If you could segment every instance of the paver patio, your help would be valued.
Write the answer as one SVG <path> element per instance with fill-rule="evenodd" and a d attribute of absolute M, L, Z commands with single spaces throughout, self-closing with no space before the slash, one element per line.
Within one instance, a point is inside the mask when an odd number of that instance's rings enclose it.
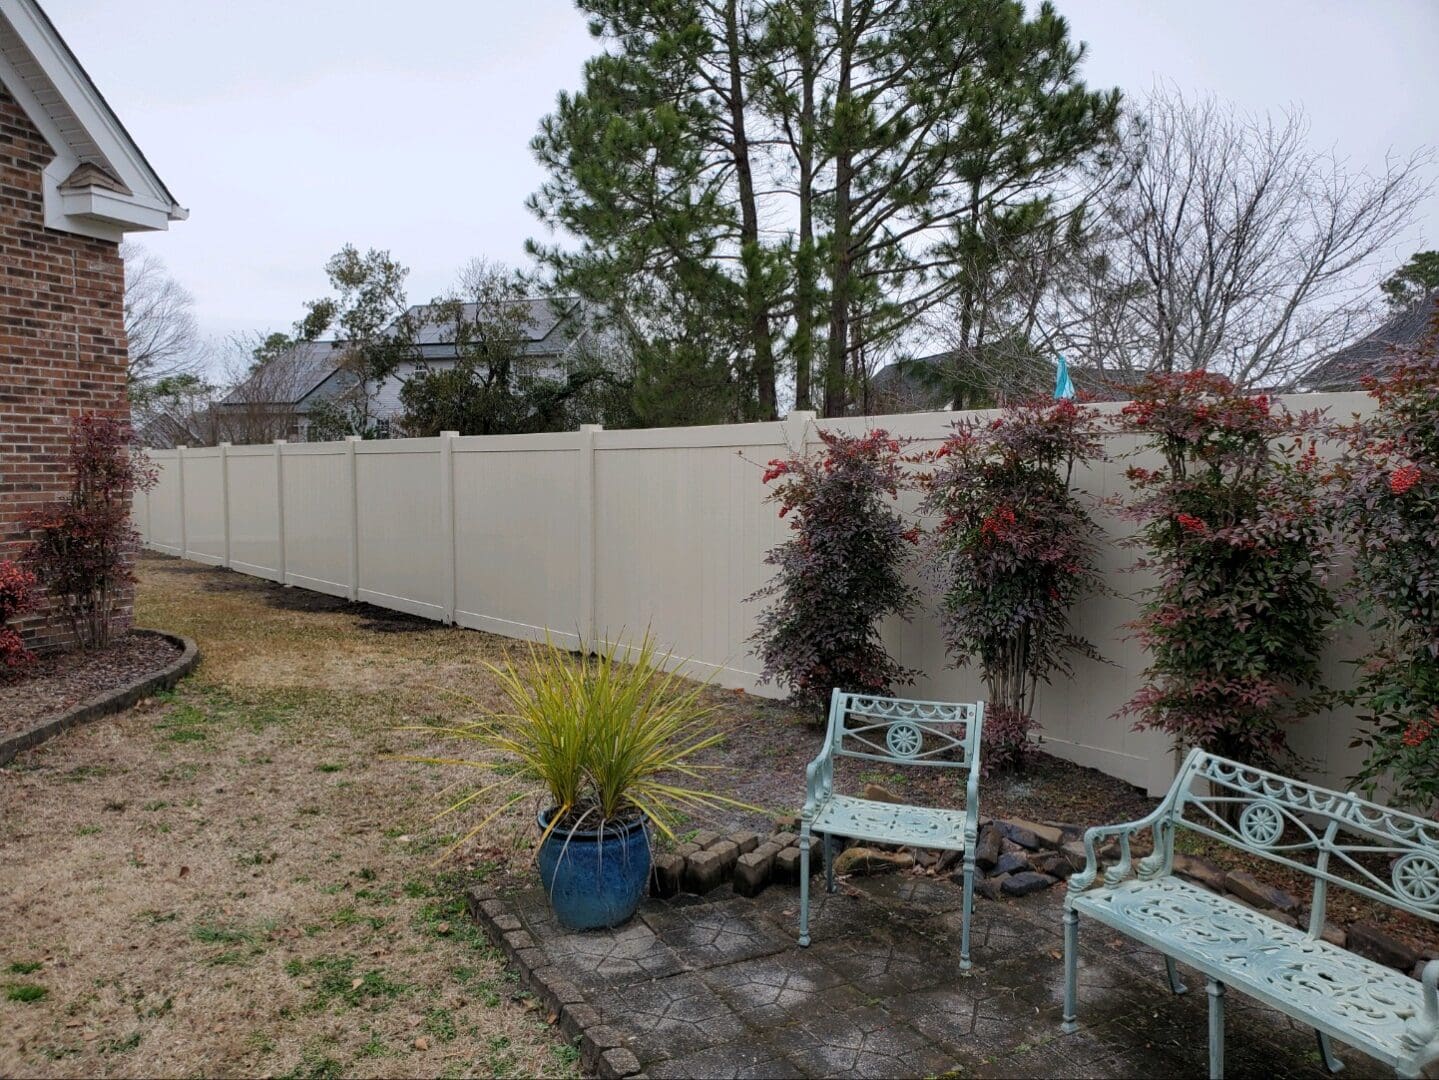
<path fill-rule="evenodd" d="M 912 877 L 864 878 L 834 896 L 814 893 L 813 946 L 802 951 L 795 943 L 796 889 L 774 887 L 750 901 L 724 887 L 706 896 L 646 901 L 635 921 L 615 931 L 574 933 L 556 925 L 542 889 L 533 887 L 499 898 L 540 949 L 539 977 L 570 982 L 650 1077 L 818 1077 L 823 1076 L 1104 1077 L 1205 1076 L 1206 1006 L 1202 990 L 1176 998 L 1168 990 L 1158 955 L 1093 925 L 1081 929 L 1080 1032 L 1061 1035 L 1060 891 L 1002 904 L 978 899 L 973 930 L 974 970 L 962 975 L 958 969 L 960 890 L 947 883 Z M 1238 994 L 1231 999 L 1227 1061 L 1229 1077 L 1324 1077 L 1312 1032 Z M 1351 1050 L 1341 1049 L 1351 1076 L 1386 1075 L 1383 1067 Z M 480 915 L 493 932 L 514 924 Z"/>

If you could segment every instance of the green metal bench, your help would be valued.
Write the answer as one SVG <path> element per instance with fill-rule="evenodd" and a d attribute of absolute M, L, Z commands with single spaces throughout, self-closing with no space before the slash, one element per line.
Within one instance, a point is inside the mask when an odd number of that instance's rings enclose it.
<path fill-rule="evenodd" d="M 962 704 L 911 700 L 841 692 L 833 691 L 826 738 L 820 752 L 806 770 L 807 791 L 800 822 L 800 946 L 810 945 L 809 922 L 810 836 L 823 835 L 827 891 L 834 892 L 834 840 L 839 837 L 888 844 L 963 852 L 964 885 L 962 923 L 961 968 L 970 968 L 969 942 L 978 815 L 979 749 L 984 703 Z M 888 764 L 939 767 L 968 770 L 964 810 L 950 810 L 862 799 L 834 793 L 834 761 L 841 756 Z"/>
<path fill-rule="evenodd" d="M 1064 914 L 1065 964 L 1064 1031 L 1076 1029 L 1078 923 L 1081 914 L 1163 952 L 1171 990 L 1183 994 L 1176 959 L 1198 969 L 1208 981 L 1210 1077 L 1223 1077 L 1224 992 L 1230 986 L 1316 1029 L 1323 1063 L 1332 1072 L 1342 1069 L 1329 1040 L 1347 1043 L 1396 1069 L 1400 1076 L 1417 1078 L 1428 1064 L 1439 1060 L 1439 959 L 1426 964 L 1419 981 L 1323 940 L 1327 888 L 1330 884 L 1439 923 L 1439 823 L 1388 809 L 1358 797 L 1310 785 L 1196 750 L 1189 755 L 1171 789 L 1154 812 L 1133 823 L 1090 829 L 1084 837 L 1087 867 L 1070 879 Z M 1293 928 L 1237 902 L 1172 875 L 1175 832 L 1182 827 L 1311 876 L 1315 884 L 1307 929 Z M 1117 836 L 1120 856 L 1097 887 L 1096 842 Z M 1152 829 L 1155 849 L 1134 868 L 1129 854 L 1132 835 Z"/>

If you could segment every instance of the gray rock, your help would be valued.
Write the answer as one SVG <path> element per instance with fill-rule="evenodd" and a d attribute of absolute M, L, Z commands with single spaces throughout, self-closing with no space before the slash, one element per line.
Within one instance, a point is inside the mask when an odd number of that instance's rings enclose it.
<path fill-rule="evenodd" d="M 1221 894 L 1225 891 L 1227 875 L 1224 870 L 1208 859 L 1177 852 L 1173 857 L 1173 868 L 1175 873 L 1184 878 L 1210 890 Z"/>
<path fill-rule="evenodd" d="M 705 830 L 697 831 L 691 841 L 698 845 L 699 849 L 704 850 L 709 848 L 723 839 L 721 835 L 716 832 Z"/>
<path fill-rule="evenodd" d="M 703 849 L 700 845 L 691 841 L 677 845 L 675 852 L 682 858 L 687 858 Z"/>
<path fill-rule="evenodd" d="M 1348 926 L 1346 947 L 1352 952 L 1374 961 L 1407 973 L 1419 962 L 1420 957 L 1417 951 L 1378 926 L 1367 922 L 1357 922 Z"/>
<path fill-rule="evenodd" d="M 741 896 L 752 897 L 756 896 L 768 886 L 771 880 L 776 853 L 771 851 L 762 852 L 756 851 L 740 855 L 733 870 L 733 884 L 735 892 Z"/>
<path fill-rule="evenodd" d="M 946 850 L 938 853 L 935 868 L 936 874 L 947 873 L 961 863 L 963 852 L 955 850 Z"/>
<path fill-rule="evenodd" d="M 1019 873 L 1005 877 L 1002 882 L 1001 889 L 1005 895 L 1019 897 L 1043 890 L 1056 883 L 1057 879 L 1045 874 L 1034 871 L 1024 871 Z"/>
<path fill-rule="evenodd" d="M 785 831 L 781 831 L 773 834 L 769 837 L 769 842 L 781 848 L 795 844 L 798 840 L 797 833 Z"/>
<path fill-rule="evenodd" d="M 788 847 L 778 850 L 774 855 L 772 870 L 772 878 L 776 883 L 799 884 L 801 853 L 800 848 Z M 819 870 L 819 860 L 811 860 L 811 874 Z"/>
<path fill-rule="evenodd" d="M 997 824 L 1006 838 L 1026 850 L 1036 850 L 1041 847 L 1041 841 L 1031 830 L 1019 824 L 1013 822 L 1000 820 Z"/>
<path fill-rule="evenodd" d="M 1022 852 L 1003 854 L 996 863 L 993 869 L 993 874 L 1012 874 L 1033 869 L 1033 865 L 1028 855 Z"/>
<path fill-rule="evenodd" d="M 983 878 L 975 881 L 974 886 L 975 894 L 996 902 L 1000 899 L 1002 887 L 1007 878 L 1002 875 L 997 877 Z M 962 873 L 955 874 L 955 880 L 962 885 Z"/>
<path fill-rule="evenodd" d="M 736 845 L 741 855 L 752 852 L 760 846 L 760 838 L 758 834 L 750 831 L 739 831 L 729 834 L 728 840 Z"/>
<path fill-rule="evenodd" d="M 776 817 L 773 822 L 774 828 L 776 832 L 797 832 L 800 826 L 801 821 L 799 816 L 795 814 L 784 814 Z"/>
<path fill-rule="evenodd" d="M 1248 871 L 1234 871 L 1226 875 L 1225 885 L 1228 891 L 1246 903 L 1261 909 L 1270 909 L 1287 913 L 1295 911 L 1299 906 L 1299 900 L 1290 893 L 1262 881 Z"/>
<path fill-rule="evenodd" d="M 717 854 L 721 858 L 723 865 L 723 873 L 727 876 L 733 869 L 740 855 L 739 849 L 732 841 L 723 840 L 706 849 L 706 854 Z"/>
<path fill-rule="evenodd" d="M 659 854 L 654 856 L 651 869 L 650 896 L 663 899 L 673 897 L 680 891 L 686 860 L 678 854 Z"/>
<path fill-rule="evenodd" d="M 1326 920 L 1323 925 L 1320 936 L 1324 941 L 1344 949 L 1347 945 L 1347 933 L 1345 929 Z"/>
<path fill-rule="evenodd" d="M 1051 849 L 1058 849 L 1066 840 L 1062 829 L 1058 827 L 1034 822 L 1023 819 L 1010 819 L 1007 823 L 1010 827 L 1024 831 L 1031 835 L 1044 847 Z"/>
<path fill-rule="evenodd" d="M 980 832 L 975 850 L 975 864 L 987 872 L 993 868 L 1000 857 L 1001 837 L 999 830 L 992 825 L 984 827 Z"/>
<path fill-rule="evenodd" d="M 1087 858 L 1082 841 L 1075 840 L 1064 843 L 1060 849 L 1060 853 L 1066 860 L 1075 872 L 1085 869 Z"/>
<path fill-rule="evenodd" d="M 1066 880 L 1075 872 L 1067 857 L 1059 851 L 1035 855 L 1031 860 L 1034 868 L 1061 880 Z"/>
<path fill-rule="evenodd" d="M 901 852 L 888 852 L 866 847 L 857 847 L 848 849 L 836 858 L 834 868 L 836 875 L 851 875 L 870 876 L 908 869 L 914 865 L 914 856 Z"/>
<path fill-rule="evenodd" d="M 687 857 L 683 879 L 683 886 L 685 891 L 701 895 L 708 893 L 724 882 L 727 866 L 722 856 L 716 851 L 701 851 Z"/>

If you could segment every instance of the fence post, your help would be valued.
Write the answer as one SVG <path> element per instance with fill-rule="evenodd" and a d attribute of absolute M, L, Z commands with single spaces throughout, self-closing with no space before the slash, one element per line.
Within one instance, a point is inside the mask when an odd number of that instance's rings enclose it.
<path fill-rule="evenodd" d="M 288 586 L 285 529 L 285 516 L 283 450 L 286 440 L 277 438 L 273 443 L 276 475 L 277 503 L 277 544 L 278 548 L 277 561 L 278 583 Z"/>
<path fill-rule="evenodd" d="M 579 554 L 578 590 L 580 610 L 577 614 L 577 631 L 582 637 L 581 645 L 592 651 L 599 647 L 597 635 L 596 590 L 596 511 L 594 457 L 594 433 L 604 430 L 601 424 L 584 424 L 579 426 L 579 478 L 577 503 L 579 516 L 578 550 Z"/>
<path fill-rule="evenodd" d="M 809 410 L 790 410 L 784 421 L 784 438 L 787 446 L 799 456 L 803 456 L 809 431 L 817 416 L 816 412 Z"/>
<path fill-rule="evenodd" d="M 229 493 L 228 454 L 231 443 L 223 440 L 219 445 L 219 454 L 221 477 L 222 515 L 223 534 L 224 540 L 222 565 L 226 568 L 231 568 L 231 519 Z"/>
<path fill-rule="evenodd" d="M 185 471 L 184 466 L 186 445 L 181 444 L 176 447 L 177 451 L 178 503 L 180 527 L 180 550 L 179 555 L 183 559 L 188 557 L 188 538 L 186 518 L 185 485 Z"/>
<path fill-rule="evenodd" d="M 442 575 L 442 602 L 444 623 L 454 624 L 457 604 L 457 548 L 455 530 L 453 452 L 454 439 L 458 437 L 458 431 L 440 431 L 440 474 L 441 533 L 443 548 L 441 553 Z"/>
<path fill-rule="evenodd" d="M 349 569 L 349 599 L 357 602 L 359 591 L 359 518 L 357 462 L 356 445 L 360 440 L 360 436 L 353 435 L 344 437 L 349 476 L 350 498 L 349 531 L 350 548 Z"/>

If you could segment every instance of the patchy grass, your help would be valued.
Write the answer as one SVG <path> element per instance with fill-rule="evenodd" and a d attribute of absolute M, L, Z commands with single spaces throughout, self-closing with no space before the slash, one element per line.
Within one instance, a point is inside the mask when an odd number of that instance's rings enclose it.
<path fill-rule="evenodd" d="M 578 1057 L 545 1022 L 463 910 L 462 888 L 526 856 L 519 840 L 469 854 L 469 865 L 435 864 L 455 833 L 428 826 L 450 779 L 424 766 L 388 760 L 385 755 L 435 752 L 438 743 L 400 728 L 450 714 L 457 692 L 481 702 L 496 700 L 484 662 L 501 658 L 502 641 L 173 560 L 144 558 L 136 621 L 193 636 L 205 657 L 195 677 L 124 714 L 66 734 L 0 768 L 0 840 L 7 854 L 0 895 L 6 913 L 0 1075 L 541 1076 L 577 1076 Z M 517 838 L 532 829 L 527 809 L 512 816 Z"/>

